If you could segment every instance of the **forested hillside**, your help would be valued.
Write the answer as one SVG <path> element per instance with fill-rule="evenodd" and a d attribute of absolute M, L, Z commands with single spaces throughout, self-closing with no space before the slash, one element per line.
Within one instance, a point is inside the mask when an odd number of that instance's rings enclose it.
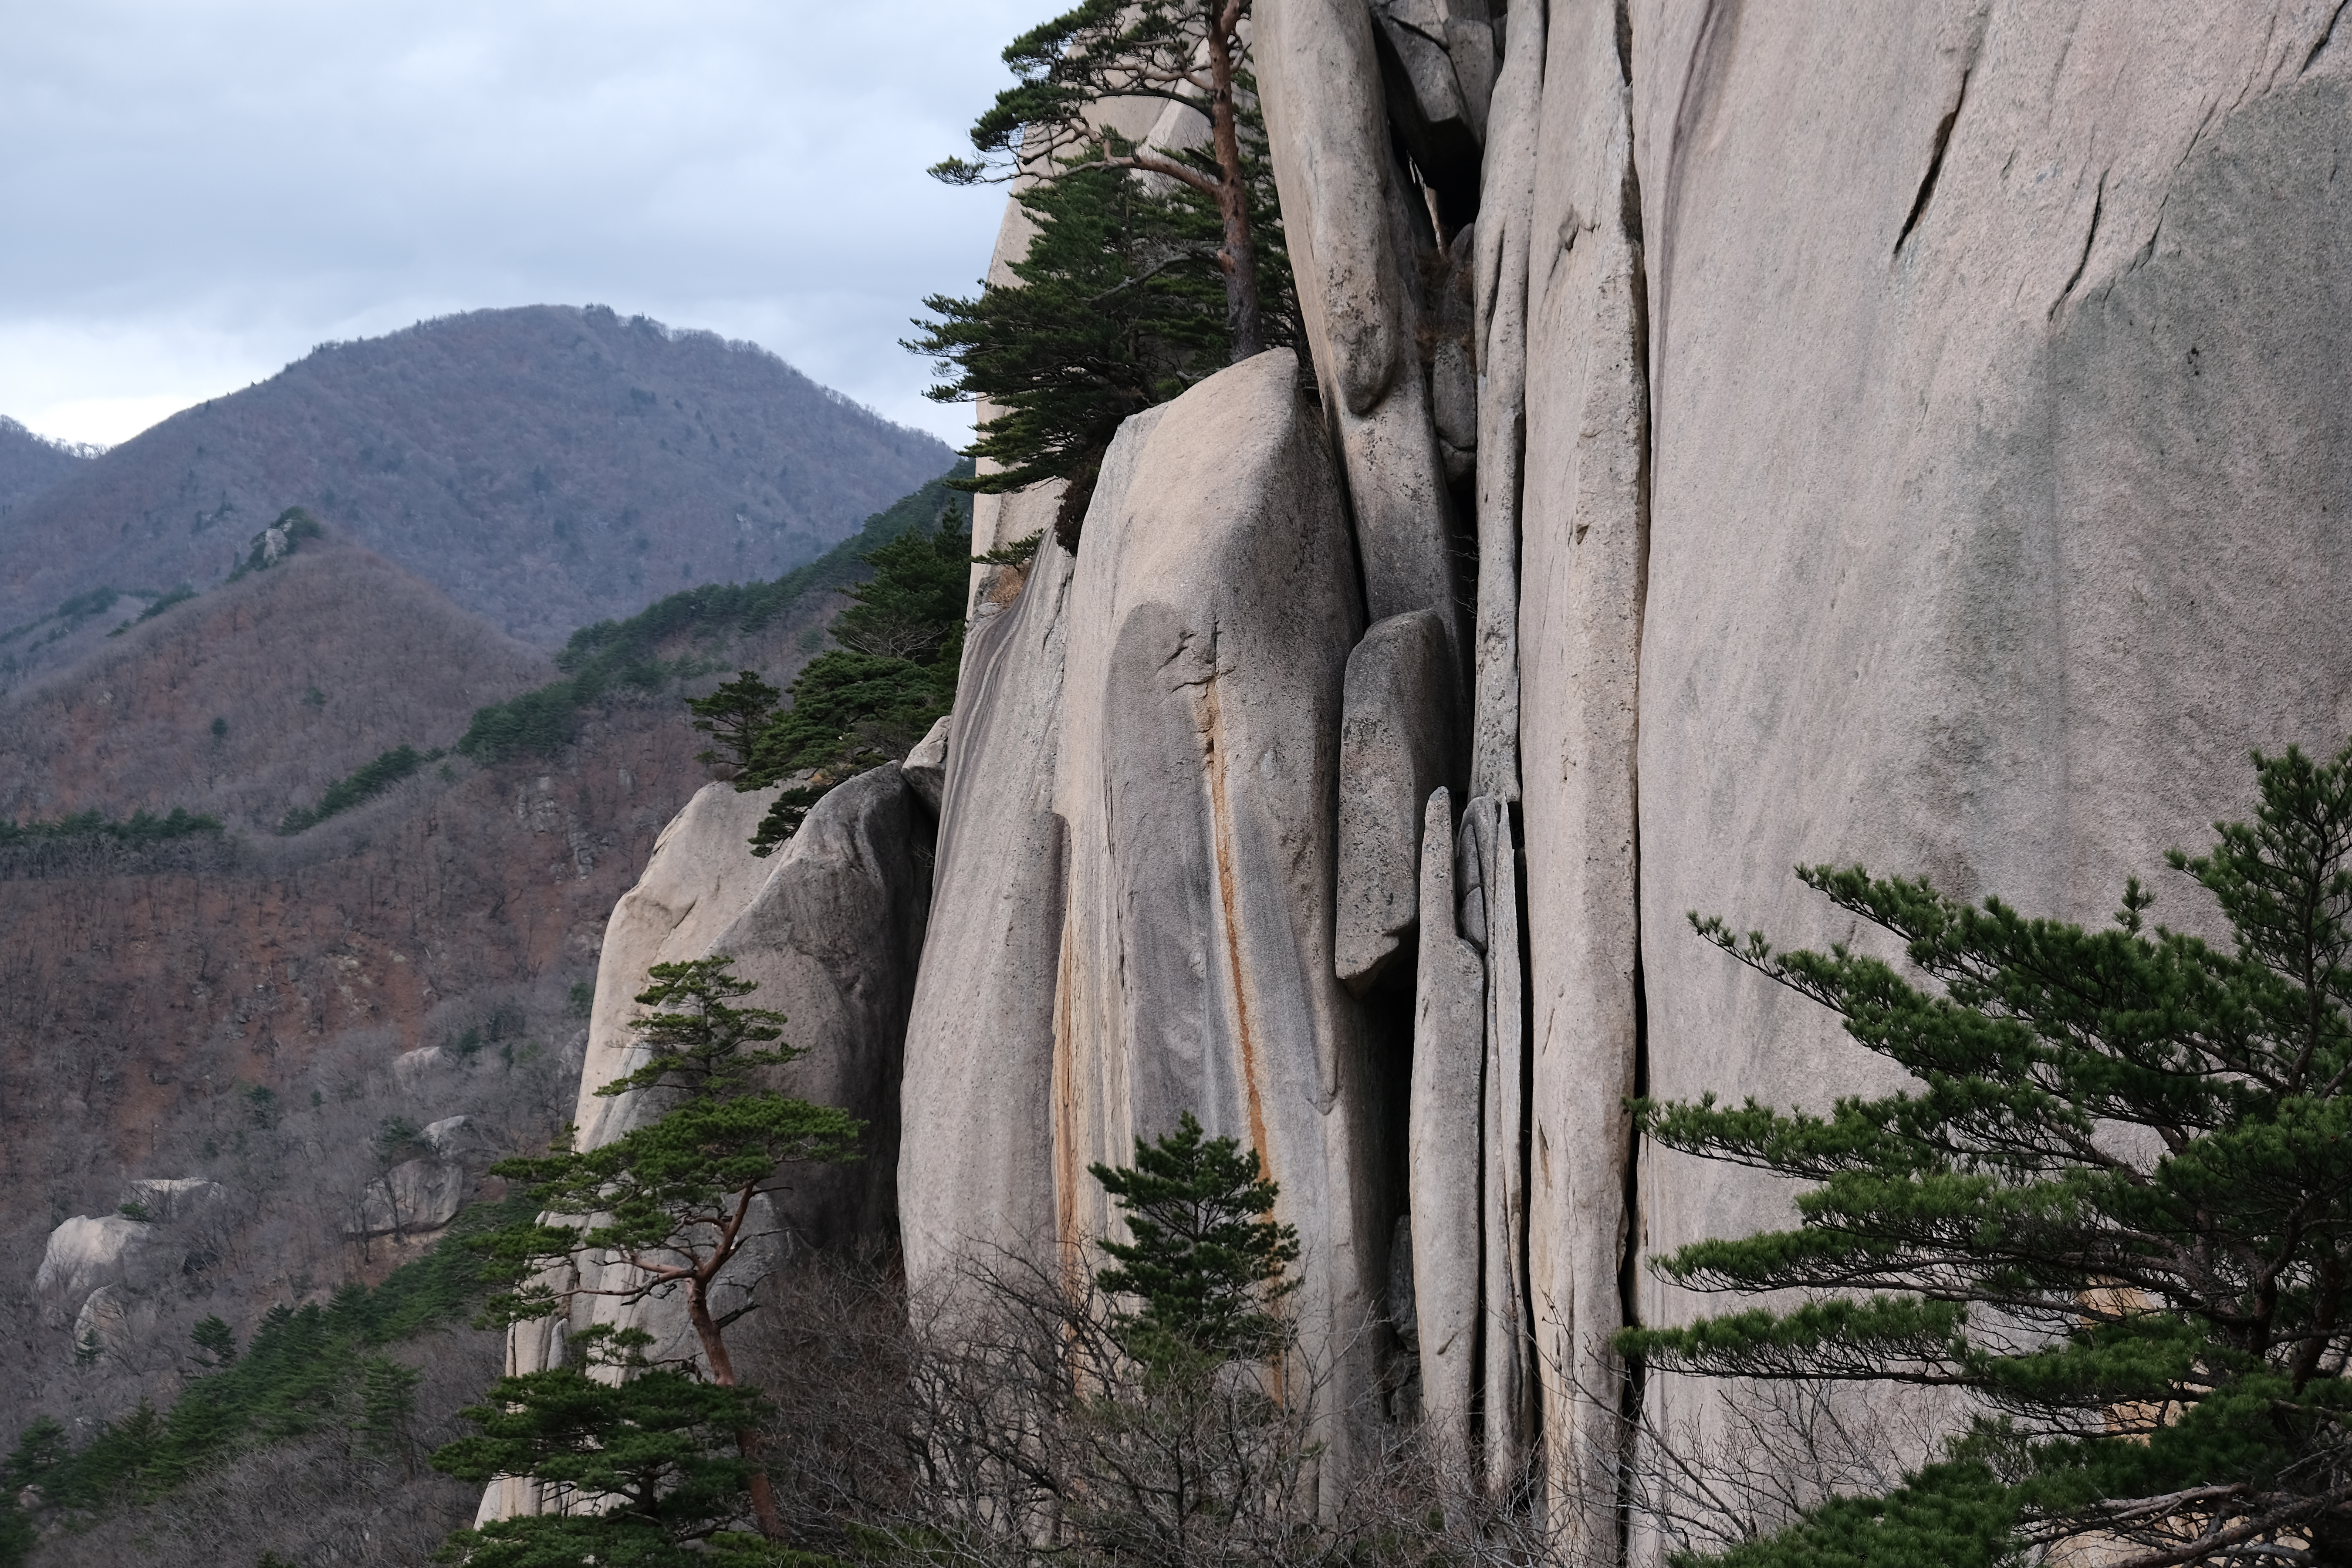
<path fill-rule="evenodd" d="M 552 648 L 579 626 L 629 613 L 694 583 L 766 579 L 811 560 L 950 463 L 948 448 L 929 436 L 892 425 L 814 383 L 766 351 L 603 309 L 539 306 L 452 316 L 370 341 L 325 345 L 266 382 L 185 411 L 112 450 L 0 520 L 0 632 L 37 620 L 94 589 L 164 591 L 218 583 L 243 556 L 255 531 L 298 504 L 525 641 Z M 69 637 L 31 660 L 10 649 L 26 668 L 53 667 L 80 655 L 86 641 Z"/>
<path fill-rule="evenodd" d="M 236 579 L 174 603 L 123 598 L 89 616 L 94 652 L 0 699 L 0 1308 L 15 1329 L 0 1368 L 0 1440 L 53 1415 L 78 1448 L 102 1431 L 139 1438 L 142 1400 L 161 1412 L 215 1360 L 192 1335 L 211 1316 L 248 1345 L 275 1309 L 330 1303 L 346 1282 L 378 1280 L 443 1232 L 401 1215 L 395 1171 L 449 1166 L 447 1201 L 496 1198 L 481 1170 L 498 1153 L 543 1143 L 568 1106 L 604 920 L 670 818 L 706 778 L 683 700 L 748 665 L 786 683 L 818 647 L 867 550 L 967 505 L 936 480 L 868 518 L 853 538 L 781 578 L 693 588 L 582 631 L 551 659 L 340 531 L 297 517 L 247 547 Z M 394 1450 L 350 1447 L 365 1388 L 320 1392 L 328 1415 L 288 1428 L 293 1446 L 221 1473 L 315 1498 L 282 1514 L 356 1536 L 382 1509 L 456 1508 L 463 1489 L 405 1474 Z M 209 1184 L 203 1205 L 140 1221 L 132 1250 L 84 1274 L 38 1279 L 46 1237 L 73 1215 L 95 1226 L 157 1181 Z M 383 1355 L 429 1363 L 413 1436 L 430 1441 L 466 1383 L 496 1363 L 494 1339 L 444 1322 L 429 1353 L 386 1342 Z M 120 1496 L 149 1494 L 182 1478 L 169 1444 L 126 1463 Z M 521 706 L 542 721 L 496 746 L 457 744 Z"/>
<path fill-rule="evenodd" d="M 28 431 L 16 421 L 0 416 L 0 522 L 42 492 L 85 468 L 93 458 L 80 448 L 47 440 Z"/>

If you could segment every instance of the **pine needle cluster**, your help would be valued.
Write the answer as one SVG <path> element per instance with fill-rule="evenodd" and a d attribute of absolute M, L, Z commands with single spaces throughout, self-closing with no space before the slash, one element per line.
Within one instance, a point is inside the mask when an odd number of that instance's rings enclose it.
<path fill-rule="evenodd" d="M 1738 1564 L 1995 1564 L 2062 1542 L 2097 1542 L 2110 1563 L 2290 1563 L 2352 1561 L 2352 748 L 2330 760 L 2256 757 L 2261 803 L 2253 822 L 2221 824 L 2210 852 L 2168 858 L 2216 903 L 2232 935 L 2222 946 L 2149 922 L 2154 896 L 2134 879 L 2105 930 L 2024 916 L 1995 899 L 1970 907 L 1915 881 L 1820 866 L 1798 874 L 1839 909 L 1900 941 L 1907 967 L 1847 947 L 1788 952 L 1694 916 L 1701 934 L 1781 984 L 1838 1013 L 1853 1038 L 1910 1076 L 1902 1092 L 1841 1100 L 1825 1113 L 1699 1102 L 1639 1104 L 1642 1129 L 1661 1146 L 1803 1182 L 1794 1228 L 1685 1246 L 1658 1265 L 1674 1282 L 1706 1291 L 1798 1291 L 1803 1304 L 1624 1333 L 1618 1347 L 1655 1372 L 1815 1382 L 1900 1383 L 1960 1391 L 1983 1413 L 1961 1437 L 1889 1496 L 1838 1500 L 1723 1560 Z"/>

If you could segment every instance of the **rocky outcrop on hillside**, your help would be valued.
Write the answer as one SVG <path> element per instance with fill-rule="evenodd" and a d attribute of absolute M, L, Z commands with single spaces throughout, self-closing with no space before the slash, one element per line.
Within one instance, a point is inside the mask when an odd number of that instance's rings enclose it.
<path fill-rule="evenodd" d="M 1500 1499 L 1532 1481 L 1576 1561 L 1662 1555 L 1627 1514 L 1631 1397 L 1663 1428 L 1706 1419 L 1685 1387 L 1629 1388 L 1606 1349 L 1614 1330 L 1695 1311 L 1644 1263 L 1691 1240 L 1782 1216 L 1785 1193 L 1635 1144 L 1628 1097 L 1753 1096 L 1813 1106 L 1885 1083 L 1885 1065 L 1690 934 L 1692 909 L 1798 940 L 1838 940 L 1787 875 L 1792 863 L 1855 862 L 2098 923 L 2124 879 L 2244 805 L 2247 750 L 2335 749 L 2352 728 L 2345 359 L 2352 345 L 2352 211 L 2335 175 L 2352 132 L 2352 57 L 2326 6 L 1918 5 L 1771 10 L 1714 2 L 1260 0 L 1254 47 L 1321 404 L 1298 405 L 1286 353 L 1236 365 L 1125 426 L 1105 466 L 1077 551 L 982 574 L 944 772 L 937 882 L 907 1037 L 899 1197 L 910 1283 L 952 1288 L 960 1250 L 1083 1241 L 1111 1219 L 1083 1170 L 1194 1112 L 1262 1152 L 1303 1241 L 1301 1320 L 1317 1343 L 1370 1322 L 1336 1383 L 1333 1462 L 1348 1462 L 1350 1422 L 1419 1418 Z M 1045 497 L 1010 496 L 981 544 L 1025 535 Z"/>
<path fill-rule="evenodd" d="M 874 513 L 949 468 L 951 455 L 935 437 L 891 424 L 816 384 L 763 350 L 596 308 L 540 306 L 445 317 L 381 339 L 324 345 L 269 380 L 172 416 L 0 517 L 0 632 L 48 615 L 89 590 L 211 586 L 245 555 L 250 535 L 299 504 L 529 644 L 551 648 L 581 626 L 635 612 L 664 595 L 698 583 L 769 579 L 816 556 Z"/>
<path fill-rule="evenodd" d="M 17 1430 L 38 1411 L 93 1423 L 170 1394 L 192 1367 L 189 1329 L 212 1314 L 246 1337 L 268 1306 L 320 1298 L 352 1277 L 372 1281 L 443 1234 L 455 1202 L 498 1195 L 487 1164 L 544 1140 L 573 1101 L 589 994 L 606 921 L 668 822 L 705 782 L 675 689 L 583 710 L 578 741 L 557 754 L 488 764 L 430 753 L 456 740 L 473 708 L 541 685 L 555 673 L 546 660 L 331 527 L 272 564 L 95 645 L 95 654 L 0 700 L 0 1179 L 16 1197 L 0 1215 L 0 1307 L 26 1331 L 0 1367 L 0 1430 Z M 144 1205 L 160 1242 L 93 1364 L 80 1364 L 77 1320 L 89 1297 L 51 1301 L 33 1288 L 50 1233 L 64 1217 L 112 1215 L 125 1201 Z M 380 793 L 288 837 L 278 832 L 291 808 L 318 806 L 329 786 L 405 744 L 419 762 Z M 814 595 L 727 650 L 788 677 L 829 595 Z M 223 830 L 144 837 L 96 828 L 16 833 L 13 824 L 164 817 L 174 808 L 219 820 Z M 159 1184 L 185 1178 L 221 1184 L 217 1201 L 194 1205 Z M 697 650 L 691 629 L 652 651 L 667 661 Z"/>

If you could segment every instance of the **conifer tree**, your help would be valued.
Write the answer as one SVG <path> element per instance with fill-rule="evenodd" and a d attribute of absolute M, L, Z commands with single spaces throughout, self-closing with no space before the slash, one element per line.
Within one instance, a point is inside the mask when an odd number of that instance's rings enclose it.
<path fill-rule="evenodd" d="M 1141 5 L 1084 5 L 1015 41 L 1005 56 L 1022 78 L 973 128 L 980 162 L 949 160 L 932 172 L 953 181 L 1023 177 L 1014 195 L 1036 230 L 1024 257 L 1010 260 L 1014 284 L 985 283 L 975 297 L 929 296 L 908 348 L 937 359 L 944 379 L 927 393 L 937 401 L 986 401 L 1002 411 L 984 421 L 968 455 L 991 460 L 996 471 L 954 483 L 982 493 L 1003 493 L 1056 478 L 1069 480 L 1054 527 L 1063 548 L 1074 551 L 1101 461 L 1120 422 L 1234 362 L 1298 339 L 1297 309 L 1265 143 L 1240 33 L 1247 5 L 1156 3 Z M 1096 106 L 1110 97 L 1153 98 L 1187 104 L 1213 123 L 1209 145 L 1180 151 L 1129 143 L 1095 122 Z M 1218 129 L 1220 91 L 1231 103 L 1231 142 Z M 1223 28 L 1227 39 L 1223 63 L 1208 40 Z"/>
<path fill-rule="evenodd" d="M 945 160 L 931 172 L 955 184 L 1009 179 L 1021 172 L 1083 167 L 1153 174 L 1215 205 L 1222 240 L 1214 258 L 1224 282 L 1231 362 L 1237 363 L 1266 348 L 1244 121 L 1254 90 L 1244 58 L 1250 0 L 1083 0 L 1082 4 L 1017 38 L 1003 54 L 1019 79 L 975 124 L 971 134 L 979 160 Z M 1192 109 L 1209 123 L 1209 141 L 1202 155 L 1190 158 L 1106 133 L 1093 117 L 1098 104 L 1112 99 L 1155 99 Z"/>
<path fill-rule="evenodd" d="M 2221 947 L 2148 921 L 2154 896 L 2132 879 L 2112 926 L 2098 931 L 1949 899 L 1926 883 L 1820 866 L 1798 875 L 1839 909 L 1898 940 L 1911 972 L 1853 948 L 1784 952 L 1694 916 L 1700 933 L 1774 980 L 1841 1015 L 1851 1037 L 1911 1075 L 1901 1092 L 1841 1100 L 1825 1113 L 1699 1102 L 1640 1104 L 1639 1124 L 1661 1146 L 1804 1182 L 1793 1229 L 1686 1246 L 1658 1263 L 1666 1278 L 1703 1291 L 1799 1291 L 1802 1303 L 1622 1333 L 1618 1347 L 1659 1372 L 1816 1383 L 1897 1383 L 1965 1392 L 1981 1415 L 1889 1496 L 1838 1499 L 1721 1559 L 1742 1567 L 2005 1563 L 2058 1543 L 2098 1542 L 2104 1565 L 2352 1562 L 2352 747 L 2330 760 L 2255 757 L 2261 798 L 2254 822 L 2222 824 L 2210 853 L 2168 858 L 2211 898 L 2232 934 Z"/>
<path fill-rule="evenodd" d="M 970 541 L 950 507 L 930 531 L 909 531 L 874 549 L 865 558 L 875 569 L 871 579 L 845 591 L 852 602 L 835 622 L 832 634 L 842 646 L 814 658 L 782 694 L 750 669 L 703 698 L 688 700 L 697 728 L 717 742 L 697 760 L 729 764 L 738 792 L 768 788 L 804 770 L 812 776 L 782 791 L 751 840 L 752 854 L 764 857 L 789 839 L 817 800 L 847 778 L 907 752 L 952 706 L 961 655 Z"/>
<path fill-rule="evenodd" d="M 1140 1310 L 1117 1308 L 1111 1321 L 1121 1345 L 1142 1364 L 1162 1373 L 1213 1368 L 1237 1359 L 1263 1360 L 1278 1351 L 1287 1328 L 1277 1309 L 1297 1283 L 1283 1277 L 1300 1251 L 1295 1227 L 1270 1219 L 1278 1196 L 1278 1185 L 1264 1177 L 1256 1151 L 1242 1152 L 1234 1137 L 1208 1140 L 1195 1116 L 1183 1113 L 1177 1131 L 1151 1143 L 1137 1140 L 1135 1166 L 1123 1169 L 1096 1163 L 1089 1169 L 1126 1215 L 1129 1239 L 1100 1244 L 1117 1264 L 1096 1277 L 1102 1290 L 1139 1300 Z"/>
<path fill-rule="evenodd" d="M 661 1501 L 679 1486 L 715 1487 L 730 1475 L 768 1537 L 782 1528 L 772 1496 L 760 1467 L 755 1399 L 740 1389 L 715 1291 L 730 1266 L 756 1238 L 760 1200 L 789 1163 L 856 1159 L 864 1124 L 845 1111 L 788 1097 L 762 1084 L 762 1074 L 803 1054 L 781 1041 L 781 1014 L 734 1004 L 757 987 L 731 974 L 731 957 L 653 965 L 635 1028 L 646 1055 L 640 1066 L 598 1089 L 600 1096 L 638 1095 L 656 1114 L 597 1149 L 572 1148 L 569 1132 L 549 1154 L 502 1161 L 492 1172 L 526 1184 L 545 1213 L 539 1221 L 494 1233 L 476 1243 L 519 1282 L 492 1302 L 486 1319 L 499 1325 L 556 1315 L 582 1292 L 629 1301 L 681 1298 L 702 1356 L 699 1370 L 654 1369 L 637 1360 L 642 1340 L 608 1338 L 604 1347 L 625 1383 L 663 1373 L 662 1380 L 599 1405 L 583 1371 L 502 1380 L 483 1409 L 516 1408 L 514 1422 L 487 1424 L 482 1440 L 436 1454 L 434 1463 L 466 1476 L 525 1457 L 528 1468 L 484 1472 L 529 1474 L 588 1494 L 627 1489 L 616 1469 L 642 1451 L 652 1468 L 628 1481 L 649 1500 L 628 1516 L 632 1531 L 684 1524 L 673 1545 L 726 1515 Z M 627 1266 L 599 1270 L 594 1283 L 558 1292 L 539 1271 L 591 1254 Z M 681 1456 L 713 1430 L 731 1436 L 740 1465 Z M 498 1536 L 526 1543 L 560 1526 L 516 1521 Z M 642 1400 L 670 1413 L 655 1421 L 631 1402 Z M 596 1528 L 575 1520 L 559 1527 L 573 1533 Z M 688 1395 L 688 1384 L 725 1392 Z M 517 1555 L 517 1568 L 541 1559 Z"/>

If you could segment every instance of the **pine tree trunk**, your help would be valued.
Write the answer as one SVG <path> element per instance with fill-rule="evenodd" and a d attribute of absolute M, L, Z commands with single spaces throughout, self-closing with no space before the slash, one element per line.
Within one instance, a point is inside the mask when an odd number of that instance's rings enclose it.
<path fill-rule="evenodd" d="M 1265 346 L 1255 248 L 1248 211 L 1248 188 L 1241 153 L 1235 98 L 1234 36 L 1227 32 L 1221 17 L 1213 14 L 1207 38 L 1213 88 L 1211 105 L 1213 145 L 1221 174 L 1219 201 L 1225 242 L 1217 258 L 1225 274 L 1232 363 L 1255 356 Z M 1213 13 L 1223 8 L 1212 0 Z"/>
<path fill-rule="evenodd" d="M 726 1260 L 724 1254 L 709 1264 L 705 1272 L 689 1281 L 689 1315 L 710 1370 L 713 1384 L 732 1388 L 738 1384 L 720 1329 L 709 1311 L 707 1293 L 708 1284 Z M 733 1434 L 740 1454 L 751 1468 L 747 1485 L 761 1535 L 769 1541 L 782 1540 L 783 1532 L 782 1519 L 768 1476 L 759 1463 L 765 1445 L 757 1427 L 743 1427 Z"/>

